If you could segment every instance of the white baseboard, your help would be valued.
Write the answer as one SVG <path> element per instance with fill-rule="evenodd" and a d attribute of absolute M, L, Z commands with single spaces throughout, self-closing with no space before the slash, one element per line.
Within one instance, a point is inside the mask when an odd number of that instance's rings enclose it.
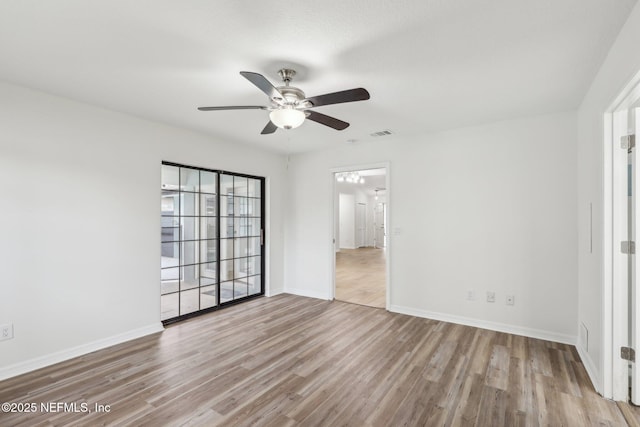
<path fill-rule="evenodd" d="M 326 300 L 332 300 L 331 296 L 324 292 L 310 291 L 305 289 L 287 288 L 283 292 L 287 293 L 300 296 Z"/>
<path fill-rule="evenodd" d="M 164 330 L 163 324 L 159 322 L 147 326 L 78 346 L 43 356 L 34 358 L 5 367 L 0 368 L 0 380 L 7 379 L 13 377 L 42 368 L 58 363 L 118 344 L 138 338 L 160 332 Z"/>
<path fill-rule="evenodd" d="M 602 395 L 603 391 L 600 386 L 601 382 L 599 377 L 597 374 L 598 371 L 592 359 L 588 353 L 584 350 L 582 346 L 578 344 L 576 348 L 583 364 L 585 368 L 595 390 Z"/>
<path fill-rule="evenodd" d="M 267 294 L 264 294 L 268 297 L 272 297 L 284 293 L 284 290 L 282 289 L 275 289 L 273 290 L 268 290 L 270 291 L 265 293 Z"/>
<path fill-rule="evenodd" d="M 391 305 L 388 310 L 392 312 L 447 322 L 465 325 L 479 328 L 529 337 L 567 344 L 576 346 L 577 337 L 554 332 L 535 329 L 488 321 L 441 313 L 428 311 L 407 307 L 395 305 Z"/>

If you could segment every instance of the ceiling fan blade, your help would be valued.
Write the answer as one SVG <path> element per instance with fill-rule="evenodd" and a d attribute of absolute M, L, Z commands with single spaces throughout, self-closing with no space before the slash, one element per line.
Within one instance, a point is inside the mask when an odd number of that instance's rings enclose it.
<path fill-rule="evenodd" d="M 265 110 L 268 108 L 264 106 L 219 106 L 217 107 L 198 107 L 198 110 L 203 111 L 209 111 L 230 110 L 239 110 L 258 109 Z"/>
<path fill-rule="evenodd" d="M 307 114 L 307 119 L 311 120 L 316 122 L 338 130 L 343 130 L 349 127 L 349 123 L 340 120 L 330 116 L 310 110 L 307 110 L 308 116 Z"/>
<path fill-rule="evenodd" d="M 312 107 L 350 102 L 366 100 L 370 99 L 370 94 L 365 88 L 357 88 L 338 92 L 321 95 L 308 98 L 304 101 L 309 101 L 312 105 Z"/>
<path fill-rule="evenodd" d="M 277 129 L 277 127 L 273 122 L 269 121 L 268 123 L 262 131 L 261 134 L 270 134 L 274 133 Z"/>
<path fill-rule="evenodd" d="M 263 75 L 253 72 L 241 71 L 240 74 L 247 79 L 266 94 L 271 99 L 275 101 L 279 104 L 283 104 L 284 96 L 278 90 L 278 89 L 271 84 Z"/>

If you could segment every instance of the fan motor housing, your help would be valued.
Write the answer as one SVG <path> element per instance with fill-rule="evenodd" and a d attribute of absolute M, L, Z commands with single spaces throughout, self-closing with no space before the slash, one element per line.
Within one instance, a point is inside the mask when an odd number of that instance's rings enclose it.
<path fill-rule="evenodd" d="M 277 88 L 279 92 L 283 95 L 288 103 L 296 103 L 304 99 L 305 99 L 305 93 L 301 89 L 291 86 L 281 86 Z"/>

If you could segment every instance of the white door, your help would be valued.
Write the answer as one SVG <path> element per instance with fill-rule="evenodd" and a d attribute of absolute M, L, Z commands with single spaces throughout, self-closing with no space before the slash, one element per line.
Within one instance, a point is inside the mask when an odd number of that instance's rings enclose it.
<path fill-rule="evenodd" d="M 356 206 L 356 247 L 365 247 L 366 245 L 365 241 L 366 231 L 366 204 L 362 203 L 358 203 Z"/>
<path fill-rule="evenodd" d="M 629 317 L 630 322 L 629 329 L 630 333 L 629 346 L 637 351 L 640 350 L 638 346 L 640 342 L 640 316 L 638 316 L 638 309 L 640 309 L 640 292 L 637 291 L 638 280 L 636 274 L 635 251 L 631 250 L 628 259 L 628 297 L 631 303 Z M 629 242 L 636 242 L 636 230 L 638 209 L 636 207 L 638 182 L 640 175 L 636 173 L 636 169 L 637 165 L 636 158 L 637 147 L 628 150 L 628 189 L 627 193 L 628 199 L 628 220 L 627 229 Z M 631 371 L 631 402 L 636 405 L 640 405 L 640 373 L 637 364 L 640 360 L 635 363 L 630 363 Z M 634 106 L 629 109 L 627 127 L 630 135 L 636 135 L 637 142 L 637 132 L 639 120 L 640 109 L 637 102 Z"/>
<path fill-rule="evenodd" d="M 613 216 L 612 267 L 613 278 L 612 307 L 612 324 L 615 332 L 612 341 L 612 396 L 614 400 L 629 400 L 635 404 L 640 403 L 640 372 L 624 353 L 631 349 L 638 350 L 637 345 L 640 341 L 640 330 L 636 308 L 640 308 L 638 301 L 640 294 L 636 292 L 637 274 L 634 244 L 636 238 L 637 210 L 636 205 L 640 175 L 636 172 L 637 164 L 636 157 L 637 147 L 630 143 L 628 136 L 634 134 L 637 111 L 634 105 L 628 104 L 615 112 L 613 116 L 613 163 L 614 173 L 617 177 L 612 193 L 615 206 L 612 212 Z M 582 345 L 585 346 L 587 339 L 582 338 Z"/>
<path fill-rule="evenodd" d="M 385 247 L 386 243 L 385 235 L 386 235 L 385 231 L 386 225 L 385 226 L 386 214 L 385 203 L 377 203 L 375 210 L 375 220 L 374 224 L 375 228 L 375 242 L 374 246 L 380 248 Z"/>
<path fill-rule="evenodd" d="M 355 195 L 339 193 L 339 247 L 346 249 L 355 249 Z"/>

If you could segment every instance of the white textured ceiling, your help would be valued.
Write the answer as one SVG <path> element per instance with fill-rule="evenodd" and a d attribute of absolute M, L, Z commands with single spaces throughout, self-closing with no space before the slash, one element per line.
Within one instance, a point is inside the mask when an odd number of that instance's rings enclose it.
<path fill-rule="evenodd" d="M 332 147 L 354 138 L 359 145 L 371 140 L 370 133 L 390 128 L 397 138 L 504 119 L 576 109 L 636 0 L 330 0 L 326 1 L 172 0 L 0 0 L 0 79 L 126 113 L 199 131 L 221 139 L 291 153 Z M 369 101 L 321 107 L 317 110 L 351 123 L 349 128 L 341 132 L 307 121 L 299 129 L 259 135 L 269 118 L 266 111 L 197 112 L 197 106 L 236 105 L 266 105 L 266 96 L 239 74 L 239 70 L 259 72 L 277 84 L 277 69 L 292 65 L 300 73 L 293 82 L 310 96 L 363 86 L 372 94 Z"/>

